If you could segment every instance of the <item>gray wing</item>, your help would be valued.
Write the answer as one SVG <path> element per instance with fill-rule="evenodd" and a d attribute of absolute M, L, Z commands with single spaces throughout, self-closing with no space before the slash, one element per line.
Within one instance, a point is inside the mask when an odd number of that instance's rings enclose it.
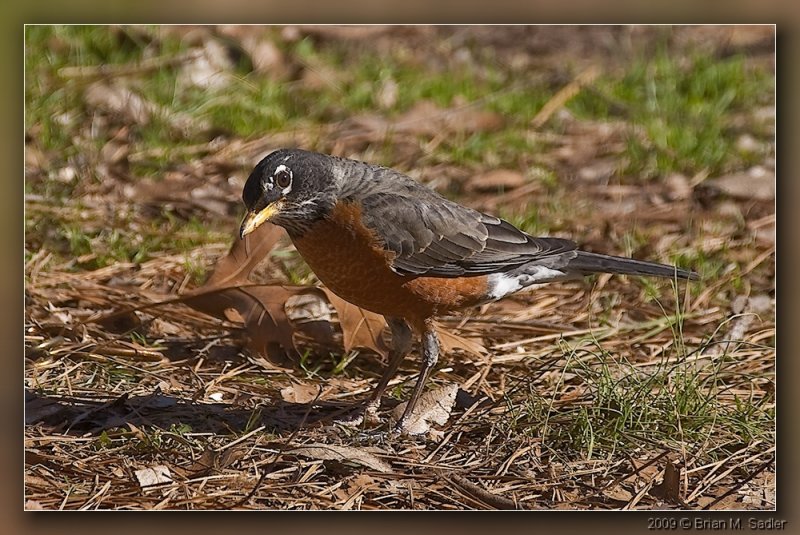
<path fill-rule="evenodd" d="M 537 238 L 524 233 L 505 221 L 459 205 L 408 179 L 395 182 L 391 188 L 375 188 L 359 199 L 364 208 L 364 222 L 383 242 L 385 248 L 395 253 L 392 268 L 397 274 L 451 277 L 504 272 L 524 264 L 541 261 L 543 265 L 552 264 L 563 265 L 577 254 L 575 242 L 558 238 Z"/>

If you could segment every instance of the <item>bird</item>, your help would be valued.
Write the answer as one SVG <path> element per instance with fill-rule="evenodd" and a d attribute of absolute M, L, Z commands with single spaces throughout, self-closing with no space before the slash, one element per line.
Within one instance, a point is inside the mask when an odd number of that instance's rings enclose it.
<path fill-rule="evenodd" d="M 406 406 L 390 432 L 404 433 L 425 385 L 439 357 L 440 345 L 434 322 L 436 316 L 495 301 L 534 285 L 579 278 L 596 273 L 605 273 L 693 280 L 699 279 L 695 272 L 669 265 L 580 250 L 574 241 L 558 237 L 533 237 L 504 220 L 451 201 L 399 171 L 370 163 L 293 148 L 283 148 L 273 151 L 257 163 L 244 184 L 242 198 L 246 211 L 238 233 L 242 239 L 266 221 L 284 228 L 302 258 L 322 283 L 345 301 L 384 316 L 391 331 L 391 348 L 386 369 L 367 401 L 365 413 L 375 416 L 385 389 L 412 347 L 415 333 L 421 340 L 421 369 Z"/>

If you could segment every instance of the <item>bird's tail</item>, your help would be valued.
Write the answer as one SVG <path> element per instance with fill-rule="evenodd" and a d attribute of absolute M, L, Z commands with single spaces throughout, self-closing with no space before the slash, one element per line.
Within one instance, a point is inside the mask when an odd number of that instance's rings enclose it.
<path fill-rule="evenodd" d="M 649 276 L 695 280 L 699 279 L 697 273 L 669 265 L 637 260 L 629 258 L 612 256 L 582 251 L 578 251 L 577 256 L 569 261 L 567 268 L 586 273 L 609 273 L 642 276 Z"/>

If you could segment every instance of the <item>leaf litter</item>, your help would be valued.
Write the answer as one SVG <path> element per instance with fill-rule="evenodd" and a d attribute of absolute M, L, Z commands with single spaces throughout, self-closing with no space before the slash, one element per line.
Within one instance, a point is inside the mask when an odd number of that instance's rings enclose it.
<path fill-rule="evenodd" d="M 746 400 L 755 411 L 774 411 L 774 215 L 771 162 L 718 177 L 692 177 L 635 185 L 609 183 L 630 131 L 624 121 L 586 121 L 570 115 L 558 94 L 539 133 L 542 152 L 509 169 L 529 167 L 523 175 L 490 175 L 495 168 L 429 161 L 443 134 L 462 137 L 496 132 L 504 117 L 481 104 L 422 102 L 397 115 L 367 114 L 244 138 L 188 139 L 193 133 L 210 133 L 203 117 L 175 115 L 149 100 L 134 81 L 161 68 L 190 68 L 204 54 L 218 54 L 220 38 L 248 53 L 262 75 L 304 84 L 314 77 L 288 45 L 309 36 L 352 52 L 364 44 L 388 53 L 400 43 L 420 46 L 433 62 L 449 60 L 440 52 L 473 41 L 496 47 L 511 63 L 520 42 L 538 42 L 537 60 L 560 75 L 549 86 L 564 87 L 563 58 L 587 39 L 557 26 L 527 36 L 525 28 L 507 28 L 508 40 L 484 28 L 287 27 L 276 33 L 280 46 L 260 27 L 174 27 L 161 29 L 121 28 L 151 48 L 169 31 L 186 36 L 193 53 L 174 57 L 153 55 L 136 64 L 62 68 L 61 77 L 96 86 L 83 97 L 90 118 L 83 129 L 79 113 L 64 113 L 63 123 L 86 158 L 63 158 L 39 143 L 36 127 L 26 132 L 26 176 L 36 191 L 26 196 L 26 216 L 38 222 L 26 232 L 26 471 L 26 508 L 276 508 L 395 509 L 676 507 L 675 488 L 688 507 L 769 509 L 775 506 L 774 433 L 743 441 L 729 410 Z M 426 436 L 387 442 L 356 430 L 320 424 L 310 414 L 339 411 L 366 397 L 379 376 L 385 352 L 383 319 L 342 303 L 323 288 L 289 284 L 275 259 L 288 250 L 268 228 L 257 242 L 202 245 L 185 253 L 155 252 L 142 262 L 117 262 L 87 270 L 94 252 L 66 260 L 48 236 L 63 221 L 90 231 L 125 225 L 134 233 L 159 212 L 235 224 L 241 182 L 251 164 L 273 147 L 293 144 L 375 161 L 383 147 L 394 161 L 439 188 L 463 187 L 462 203 L 525 210 L 531 196 L 548 192 L 539 209 L 553 232 L 581 237 L 582 244 L 602 250 L 631 247 L 631 254 L 656 258 L 699 251 L 725 260 L 719 275 L 685 301 L 682 323 L 668 322 L 644 286 L 617 278 L 549 287 L 459 316 L 441 318 L 445 355 L 428 391 L 442 397 L 432 403 Z M 620 444 L 579 446 L 582 418 L 600 426 L 620 408 L 600 388 L 671 368 L 667 383 L 636 387 L 655 395 L 693 374 L 708 387 L 716 421 L 701 428 L 706 439 L 654 437 L 634 428 Z M 158 117 L 178 140 L 191 141 L 169 153 L 193 158 L 163 173 L 186 197 L 159 190 L 158 183 L 135 176 L 141 166 L 159 169 L 167 151 L 140 142 L 135 128 Z M 589 199 L 588 204 L 539 181 L 538 168 L 561 175 Z M 417 365 L 409 361 L 390 386 L 389 404 L 405 397 Z M 159 469 L 171 475 L 155 491 L 143 491 L 135 471 Z M 74 190 L 74 196 L 57 202 L 37 192 L 42 179 Z M 196 287 L 187 273 L 189 260 L 213 271 L 206 283 Z M 324 356 L 359 352 L 374 357 L 353 359 L 338 373 Z M 634 219 L 650 226 L 643 245 L 624 236 Z M 224 60 L 215 67 L 224 74 L 199 83 L 237 84 Z M 468 385 L 470 401 L 449 404 L 453 385 Z M 387 78 L 379 104 L 390 107 L 399 97 Z M 691 432 L 694 414 L 687 413 L 672 436 Z M 690 354 L 674 352 L 676 324 Z M 437 34 L 447 34 L 447 48 L 425 48 Z M 602 46 L 575 56 L 602 60 Z M 759 184 L 754 194 L 741 187 L 743 175 Z M 470 185 L 484 180 L 497 199 Z M 261 354 L 293 367 L 293 371 L 270 365 Z M 668 450 L 675 475 L 660 455 Z M 604 366 L 614 374 L 598 383 Z M 663 488 L 666 499 L 648 493 Z M 325 84 L 339 83 L 335 71 Z"/>

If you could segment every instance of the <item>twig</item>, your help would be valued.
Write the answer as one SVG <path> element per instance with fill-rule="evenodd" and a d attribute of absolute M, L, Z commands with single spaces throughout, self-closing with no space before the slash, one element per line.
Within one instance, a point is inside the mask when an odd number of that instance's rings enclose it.
<path fill-rule="evenodd" d="M 77 78 L 86 80 L 87 79 L 92 80 L 100 78 L 109 78 L 143 74 L 160 68 L 177 66 L 183 63 L 197 59 L 202 54 L 202 50 L 196 50 L 188 53 L 176 56 L 168 56 L 145 59 L 133 65 L 124 64 L 122 65 L 108 65 L 72 66 L 64 67 L 58 70 L 58 75 L 63 78 L 73 79 Z"/>
<path fill-rule="evenodd" d="M 241 500 L 235 503 L 231 508 L 237 508 L 242 506 L 250 500 L 261 486 L 266 477 L 270 472 L 270 470 L 282 456 L 282 451 L 278 451 L 273 459 L 268 466 L 264 468 L 259 479 L 251 491 Z M 305 424 L 313 407 L 319 399 L 322 393 L 322 387 L 320 386 L 316 396 L 309 404 L 300 423 L 299 424 L 286 440 L 286 444 L 290 444 Z"/>
<path fill-rule="evenodd" d="M 458 488 L 474 498 L 487 505 L 500 510 L 513 510 L 524 509 L 527 508 L 513 500 L 494 494 L 464 478 L 456 474 L 451 474 L 447 476 L 442 476 L 442 478 L 451 483 L 455 484 Z"/>
<path fill-rule="evenodd" d="M 771 458 L 756 469 L 748 476 L 726 492 L 719 496 L 701 509 L 708 510 L 713 506 L 728 496 L 737 491 L 761 472 L 774 463 L 774 458 Z"/>
<path fill-rule="evenodd" d="M 557 110 L 561 108 L 571 99 L 579 93 L 583 86 L 590 84 L 600 73 L 598 66 L 592 66 L 579 74 L 575 79 L 561 89 L 546 103 L 533 119 L 531 123 L 534 128 L 539 128 L 545 124 L 548 120 Z"/>

